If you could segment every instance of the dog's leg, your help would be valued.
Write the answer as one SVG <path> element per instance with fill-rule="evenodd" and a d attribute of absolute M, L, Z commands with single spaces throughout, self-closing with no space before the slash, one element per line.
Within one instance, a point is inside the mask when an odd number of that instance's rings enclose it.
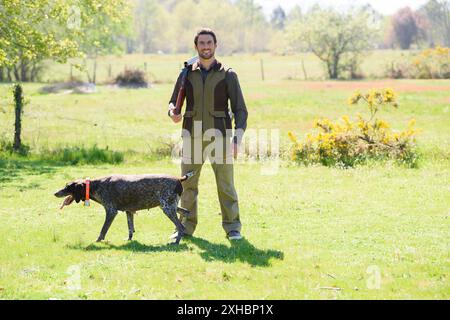
<path fill-rule="evenodd" d="M 129 233 L 128 240 L 131 241 L 133 236 L 134 231 L 135 233 L 134 224 L 134 214 L 135 212 L 126 211 L 128 224 L 128 229 Z"/>
<path fill-rule="evenodd" d="M 184 233 L 185 228 L 181 223 L 176 214 L 177 213 L 177 209 L 176 202 L 174 205 L 162 202 L 161 208 L 168 218 L 175 224 L 178 234 L 174 244 L 179 244 L 180 241 Z"/>
<path fill-rule="evenodd" d="M 97 242 L 99 242 L 105 239 L 106 234 L 114 219 L 118 212 L 115 208 L 107 208 L 106 211 L 106 216 L 104 224 L 102 228 L 99 236 L 97 240 Z"/>

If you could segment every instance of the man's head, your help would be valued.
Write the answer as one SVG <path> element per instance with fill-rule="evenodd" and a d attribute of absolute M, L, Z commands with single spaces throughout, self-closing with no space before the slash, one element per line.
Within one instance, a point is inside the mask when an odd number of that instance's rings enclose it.
<path fill-rule="evenodd" d="M 207 60 L 214 58 L 215 52 L 216 47 L 217 49 L 217 41 L 215 33 L 211 29 L 207 28 L 202 28 L 204 29 L 199 30 L 196 35 L 194 39 L 195 47 L 197 51 L 200 58 Z"/>

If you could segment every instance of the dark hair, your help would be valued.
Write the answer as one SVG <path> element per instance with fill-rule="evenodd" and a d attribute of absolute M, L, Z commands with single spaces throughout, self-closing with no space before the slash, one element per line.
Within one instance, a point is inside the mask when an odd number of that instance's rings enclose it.
<path fill-rule="evenodd" d="M 194 41 L 195 45 L 197 46 L 198 39 L 199 35 L 211 35 L 213 38 L 215 45 L 217 42 L 216 36 L 215 34 L 211 29 L 207 28 L 203 28 L 197 32 L 195 36 Z"/>

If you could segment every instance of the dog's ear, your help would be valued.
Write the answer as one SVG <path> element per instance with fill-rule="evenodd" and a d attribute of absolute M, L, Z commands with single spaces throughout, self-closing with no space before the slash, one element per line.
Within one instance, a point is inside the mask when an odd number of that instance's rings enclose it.
<path fill-rule="evenodd" d="M 77 183 L 75 186 L 75 190 L 73 195 L 75 199 L 76 203 L 78 203 L 83 199 L 85 190 L 85 186 L 84 183 Z"/>

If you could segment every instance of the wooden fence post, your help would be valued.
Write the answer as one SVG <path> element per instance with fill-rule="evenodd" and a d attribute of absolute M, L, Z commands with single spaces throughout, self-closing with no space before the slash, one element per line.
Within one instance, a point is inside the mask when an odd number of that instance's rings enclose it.
<path fill-rule="evenodd" d="M 13 149 L 15 152 L 19 152 L 22 148 L 21 139 L 21 117 L 23 110 L 24 101 L 23 94 L 23 90 L 21 84 L 17 84 L 14 86 L 13 93 L 14 97 L 15 113 L 15 129 Z"/>
<path fill-rule="evenodd" d="M 260 59 L 261 75 L 262 81 L 264 81 L 264 70 L 263 59 Z"/>

